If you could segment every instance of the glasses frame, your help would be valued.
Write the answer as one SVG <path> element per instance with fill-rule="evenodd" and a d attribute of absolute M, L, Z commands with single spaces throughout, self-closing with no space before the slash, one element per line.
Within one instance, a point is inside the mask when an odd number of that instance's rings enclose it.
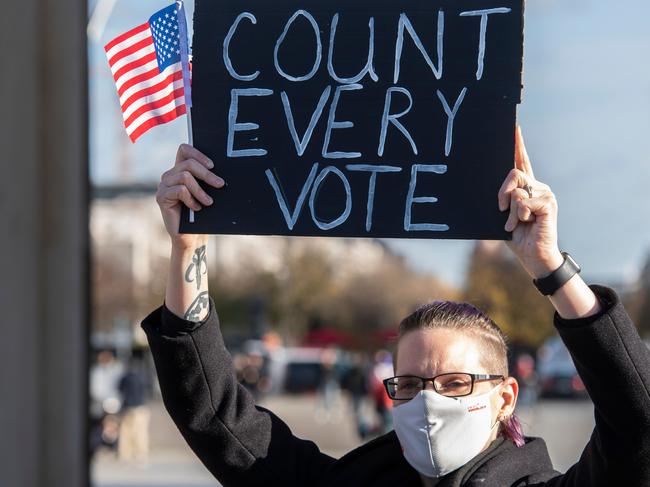
<path fill-rule="evenodd" d="M 400 399 L 392 396 L 389 390 L 389 381 L 401 378 L 416 378 L 422 380 L 422 387 L 420 391 L 425 390 L 427 382 L 431 382 L 435 392 L 444 396 L 453 398 L 470 396 L 474 390 L 475 383 L 488 381 L 499 380 L 503 381 L 507 378 L 503 375 L 485 374 L 475 374 L 463 372 L 448 372 L 446 373 L 442 373 L 430 378 L 425 378 L 414 375 L 401 375 L 388 378 L 382 381 L 389 398 L 396 400 L 409 400 L 414 398 L 415 396 L 408 399 Z M 470 376 L 471 382 L 470 391 L 466 394 L 451 396 L 447 396 L 437 391 L 435 380 L 439 377 L 447 375 L 453 375 L 455 374 L 461 374 Z"/>

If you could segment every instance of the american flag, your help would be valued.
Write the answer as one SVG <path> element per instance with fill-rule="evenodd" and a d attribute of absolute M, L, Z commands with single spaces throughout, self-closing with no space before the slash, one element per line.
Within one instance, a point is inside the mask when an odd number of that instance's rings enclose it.
<path fill-rule="evenodd" d="M 189 77 L 187 39 L 185 20 L 181 2 L 177 2 L 151 16 L 148 22 L 138 26 L 119 36 L 105 46 L 107 57 L 116 85 L 126 130 L 130 138 L 134 142 L 149 129 L 157 125 L 169 122 L 186 113 L 189 103 Z M 184 86 L 188 86 L 187 95 Z"/>

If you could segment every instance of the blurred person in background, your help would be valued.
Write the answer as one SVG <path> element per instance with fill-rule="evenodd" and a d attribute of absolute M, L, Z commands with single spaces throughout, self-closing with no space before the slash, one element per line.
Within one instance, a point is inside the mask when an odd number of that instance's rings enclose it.
<path fill-rule="evenodd" d="M 122 363 L 117 360 L 112 350 L 100 350 L 97 355 L 97 362 L 91 367 L 90 374 L 90 385 L 91 407 L 94 415 L 102 415 L 108 412 L 113 413 L 119 411 L 121 405 L 118 387 L 119 380 L 124 372 L 124 367 Z"/>
<path fill-rule="evenodd" d="M 392 428 L 392 410 L 393 404 L 392 400 L 388 397 L 384 388 L 383 381 L 393 375 L 393 361 L 390 352 L 386 350 L 380 350 L 375 353 L 374 362 L 370 377 L 370 391 L 373 404 L 377 417 L 377 422 L 373 432 L 375 434 L 384 434 L 389 432 Z"/>
<path fill-rule="evenodd" d="M 365 440 L 369 433 L 370 428 L 363 409 L 364 401 L 368 395 L 369 389 L 368 385 L 370 372 L 369 361 L 367 354 L 363 352 L 354 352 L 351 356 L 351 363 L 349 368 L 342 379 L 342 386 L 350 395 L 351 406 L 354 417 L 358 435 L 361 440 Z"/>
<path fill-rule="evenodd" d="M 536 365 L 534 357 L 529 352 L 522 352 L 516 355 L 512 372 L 513 377 L 515 377 L 519 386 L 518 405 L 526 407 L 533 406 L 537 400 L 538 392 L 538 378 L 536 370 Z"/>
<path fill-rule="evenodd" d="M 266 380 L 264 370 L 264 357 L 259 353 L 238 353 L 233 356 L 233 364 L 238 381 L 247 389 L 257 401 L 263 392 L 267 392 Z"/>
<path fill-rule="evenodd" d="M 210 171 L 214 164 L 196 149 L 182 145 L 173 168 L 163 175 L 156 197 L 173 244 L 165 303 L 142 322 L 152 350 L 166 407 L 197 456 L 224 486 L 447 486 L 517 487 L 527 485 L 554 487 L 650 486 L 650 354 L 613 290 L 584 284 L 573 261 L 558 249 L 556 199 L 549 187 L 535 179 L 521 135 L 517 130 L 515 168 L 507 176 L 494 202 L 508 215 L 505 229 L 513 233 L 509 246 L 542 293 L 548 296 L 556 311 L 554 321 L 595 404 L 596 427 L 580 459 L 564 474 L 554 470 L 543 440 L 524 436 L 515 412 L 519 386 L 508 370 L 506 340 L 498 326 L 486 315 L 468 303 L 434 302 L 423 306 L 400 322 L 394 376 L 385 381 L 386 391 L 394 401 L 393 418 L 395 429 L 338 459 L 323 454 L 313 442 L 294 437 L 288 426 L 270 411 L 256 406 L 253 399 L 243 387 L 238 387 L 231 360 L 222 340 L 214 303 L 208 295 L 207 278 L 199 288 L 183 279 L 194 252 L 205 252 L 207 236 L 178 234 L 182 203 L 197 211 L 213 202 L 196 180 L 221 189 L 225 182 Z"/>
<path fill-rule="evenodd" d="M 339 370 L 337 366 L 338 352 L 335 347 L 329 346 L 322 350 L 320 357 L 321 372 L 318 390 L 320 399 L 318 408 L 315 413 L 316 422 L 325 423 L 337 422 L 341 414 L 340 387 L 340 383 Z"/>
<path fill-rule="evenodd" d="M 151 388 L 145 368 L 141 353 L 134 351 L 134 355 L 130 358 L 127 370 L 121 378 L 118 386 L 122 401 L 122 408 L 120 414 L 120 422 L 118 448 L 118 458 L 123 461 L 133 461 L 144 463 L 148 460 L 149 450 L 149 426 L 151 414 L 150 409 L 147 404 L 151 396 Z"/>
<path fill-rule="evenodd" d="M 89 375 L 90 403 L 90 451 L 92 456 L 99 447 L 117 448 L 119 423 L 116 415 L 121 409 L 121 399 L 118 385 L 120 378 L 124 372 L 124 365 L 117 360 L 113 351 L 106 349 L 98 352 L 95 364 L 91 366 Z"/>

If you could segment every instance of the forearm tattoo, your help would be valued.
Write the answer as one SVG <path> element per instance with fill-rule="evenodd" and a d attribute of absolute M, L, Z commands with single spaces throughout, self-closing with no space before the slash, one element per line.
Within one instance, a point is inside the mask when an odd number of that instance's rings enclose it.
<path fill-rule="evenodd" d="M 195 322 L 200 322 L 200 316 L 202 311 L 209 308 L 209 294 L 207 291 L 199 294 L 189 307 L 184 316 L 185 320 Z"/>
<path fill-rule="evenodd" d="M 197 291 L 201 289 L 202 275 L 206 275 L 208 271 L 207 268 L 206 247 L 205 245 L 196 249 L 191 263 L 188 267 L 185 274 L 185 281 L 189 283 L 196 282 Z"/>

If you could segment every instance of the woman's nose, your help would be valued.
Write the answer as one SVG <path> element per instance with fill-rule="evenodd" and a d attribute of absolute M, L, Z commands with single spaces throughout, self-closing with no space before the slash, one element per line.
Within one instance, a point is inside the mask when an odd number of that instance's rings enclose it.
<path fill-rule="evenodd" d="M 431 390 L 435 391 L 434 383 L 433 380 L 425 380 L 424 383 L 424 390 Z"/>

